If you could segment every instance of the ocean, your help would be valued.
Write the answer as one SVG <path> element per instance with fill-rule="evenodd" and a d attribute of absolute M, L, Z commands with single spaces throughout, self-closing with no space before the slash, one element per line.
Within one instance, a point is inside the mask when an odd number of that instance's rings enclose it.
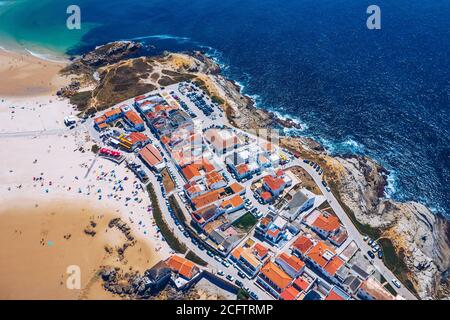
<path fill-rule="evenodd" d="M 220 63 L 226 76 L 241 84 L 245 93 L 254 97 L 259 107 L 273 111 L 282 116 L 293 118 L 303 125 L 303 130 L 290 131 L 286 134 L 299 134 L 318 139 L 332 154 L 355 154 L 368 155 L 383 164 L 390 172 L 387 196 L 401 201 L 415 200 L 427 205 L 432 211 L 450 217 L 450 18 L 450 2 L 446 0 L 349 1 L 339 0 L 290 0 L 280 1 L 270 0 L 224 1 L 202 0 L 151 0 L 147 1 L 129 0 L 42 0 L 38 2 L 30 0 L 0 1 L 0 46 L 26 48 L 36 54 L 46 57 L 56 54 L 80 54 L 108 41 L 133 39 L 148 44 L 150 53 L 158 53 L 165 50 L 180 51 L 196 49 L 203 50 Z M 66 25 L 66 7 L 71 4 L 80 5 L 82 30 L 67 30 Z M 375 3 L 381 8 L 381 30 L 368 30 L 366 26 L 366 8 Z"/>

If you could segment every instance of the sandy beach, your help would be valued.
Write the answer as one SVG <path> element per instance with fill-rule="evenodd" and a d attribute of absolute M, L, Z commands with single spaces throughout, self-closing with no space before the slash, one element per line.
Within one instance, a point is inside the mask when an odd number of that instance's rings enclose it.
<path fill-rule="evenodd" d="M 62 86 L 67 83 L 67 79 L 58 75 L 58 71 L 66 64 L 63 62 L 55 62 L 42 60 L 30 55 L 0 50 L 0 97 L 36 96 L 44 95 L 53 93 Z"/>
<path fill-rule="evenodd" d="M 133 270 L 144 271 L 161 259 L 167 258 L 171 253 L 170 249 L 157 233 L 152 217 L 150 200 L 137 179 L 123 164 L 118 165 L 95 155 L 91 150 L 93 143 L 90 138 L 88 127 L 82 124 L 70 131 L 63 123 L 64 116 L 77 114 L 67 100 L 61 100 L 54 95 L 54 83 L 46 84 L 48 79 L 55 79 L 58 69 L 54 66 L 43 67 L 47 62 L 39 62 L 31 67 L 32 56 L 25 64 L 31 63 L 29 68 L 18 67 L 17 78 L 11 78 L 7 87 L 0 85 L 0 126 L 0 149 L 6 150 L 0 160 L 0 202 L 3 206 L 0 210 L 0 299 L 105 299 L 116 298 L 101 288 L 101 283 L 94 277 L 100 265 L 115 265 L 127 271 L 132 265 Z M 130 226 L 133 235 L 137 241 L 135 245 L 127 249 L 122 260 L 118 259 L 117 250 L 126 239 L 120 231 L 108 227 L 108 221 L 117 216 Z M 79 265 L 82 273 L 80 290 L 68 290 L 66 286 L 66 268 L 70 265 Z M 27 91 L 25 82 L 39 79 L 46 79 L 41 87 L 50 91 Z M 94 236 L 88 235 L 84 231 L 93 222 L 96 226 Z M 19 70 L 27 70 L 32 76 L 19 79 Z M 112 254 L 106 251 L 105 246 L 112 247 Z M 42 74 L 33 72 L 47 67 Z M 19 64 L 21 58 L 11 58 Z M 1 72 L 6 72 L 2 62 Z"/>

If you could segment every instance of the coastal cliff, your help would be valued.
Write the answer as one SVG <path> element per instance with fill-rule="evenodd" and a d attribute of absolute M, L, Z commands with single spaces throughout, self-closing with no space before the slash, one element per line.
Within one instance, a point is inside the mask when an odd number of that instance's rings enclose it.
<path fill-rule="evenodd" d="M 420 298 L 449 298 L 450 234 L 449 222 L 433 214 L 425 207 L 415 202 L 400 203 L 384 197 L 384 191 L 387 184 L 387 171 L 373 160 L 366 157 L 352 156 L 331 157 L 321 145 L 312 139 L 301 137 L 281 137 L 280 144 L 303 157 L 319 163 L 325 170 L 325 178 L 347 213 L 361 231 L 380 241 L 385 253 L 385 262 L 396 274 L 402 282 L 412 288 Z M 81 114 L 89 114 L 106 108 L 134 96 L 181 81 L 189 80 L 194 82 L 205 90 L 223 109 L 230 124 L 245 130 L 262 128 L 299 127 L 294 121 L 280 119 L 272 113 L 257 108 L 251 98 L 242 94 L 241 89 L 237 84 L 223 77 L 217 64 L 200 52 L 182 54 L 178 53 L 165 53 L 159 56 L 149 57 L 133 57 L 139 53 L 139 46 L 130 43 L 115 45 L 114 43 L 99 47 L 90 53 L 74 60 L 73 64 L 62 71 L 77 77 L 72 84 L 60 91 L 60 95 L 67 97 L 77 106 Z M 112 58 L 104 58 L 105 53 L 113 48 Z"/>

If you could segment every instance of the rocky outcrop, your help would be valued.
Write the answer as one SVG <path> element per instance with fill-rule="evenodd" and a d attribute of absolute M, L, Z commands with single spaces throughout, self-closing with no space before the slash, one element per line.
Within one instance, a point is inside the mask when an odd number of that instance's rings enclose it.
<path fill-rule="evenodd" d="M 450 251 L 448 235 L 448 221 L 432 213 L 424 206 L 415 202 L 400 203 L 383 197 L 387 172 L 378 164 L 369 158 L 351 157 L 349 158 L 336 158 L 345 170 L 339 176 L 339 180 L 337 184 L 342 201 L 352 210 L 359 222 L 378 228 L 382 231 L 382 237 L 387 237 L 392 241 L 397 252 L 400 253 L 410 272 L 412 277 L 411 281 L 420 297 L 424 298 L 438 297 L 438 293 L 442 292 L 442 286 L 446 281 L 442 277 L 449 277 L 445 272 L 450 266 Z"/>

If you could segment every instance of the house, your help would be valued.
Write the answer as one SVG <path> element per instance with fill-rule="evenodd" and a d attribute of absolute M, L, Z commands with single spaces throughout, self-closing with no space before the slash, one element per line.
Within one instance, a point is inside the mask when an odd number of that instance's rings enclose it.
<path fill-rule="evenodd" d="M 325 300 L 350 300 L 351 297 L 344 291 L 338 287 L 336 286 L 334 286 L 329 292 L 326 297 Z"/>
<path fill-rule="evenodd" d="M 257 282 L 262 286 L 270 293 L 277 298 L 278 298 L 283 291 L 293 282 L 293 279 L 280 268 L 275 264 L 273 262 L 269 261 L 262 267 L 257 279 Z"/>
<path fill-rule="evenodd" d="M 209 162 L 206 158 L 202 158 L 202 159 L 196 161 L 192 163 L 185 166 L 182 170 L 183 176 L 185 177 L 186 181 L 197 180 L 195 181 L 202 179 L 206 174 L 211 172 L 215 170 L 215 166 Z"/>
<path fill-rule="evenodd" d="M 220 208 L 226 212 L 227 213 L 231 213 L 241 209 L 244 208 L 244 201 L 240 195 L 238 194 L 232 196 L 232 197 L 225 200 L 221 203 Z"/>
<path fill-rule="evenodd" d="M 176 255 L 172 255 L 172 256 L 168 258 L 165 262 L 172 271 L 174 273 L 174 277 L 172 279 L 175 285 L 179 289 L 183 289 L 188 287 L 201 273 L 200 268 L 192 262 L 180 256 Z"/>
<path fill-rule="evenodd" d="M 262 262 L 255 256 L 250 248 L 236 247 L 232 252 L 230 256 L 231 259 L 236 262 L 238 267 L 243 271 L 251 278 L 255 277 L 260 270 L 262 266 Z"/>
<path fill-rule="evenodd" d="M 141 159 L 149 168 L 158 172 L 160 172 L 164 167 L 165 169 L 165 163 L 161 154 L 153 145 L 149 144 L 148 144 L 140 150 L 138 154 Z"/>
<path fill-rule="evenodd" d="M 268 257 L 269 249 L 265 247 L 265 246 L 258 242 L 253 246 L 253 252 L 257 258 L 261 261 Z"/>
<path fill-rule="evenodd" d="M 357 292 L 357 296 L 361 299 L 366 300 L 395 300 L 395 297 L 390 293 L 378 282 L 373 278 L 369 278 L 362 282 Z"/>
<path fill-rule="evenodd" d="M 327 238 L 331 236 L 336 234 L 339 231 L 340 227 L 340 222 L 338 218 L 333 214 L 331 214 L 325 211 L 322 211 L 319 216 L 315 219 L 311 225 L 311 228 L 321 236 L 324 238 Z"/>
<path fill-rule="evenodd" d="M 290 186 L 292 185 L 292 181 L 290 177 L 284 174 L 283 170 L 279 169 L 281 170 L 277 170 L 275 174 L 270 174 L 264 177 L 263 180 L 263 188 L 267 191 L 271 193 L 273 197 L 277 197 L 282 193 L 285 188 Z"/>
<path fill-rule="evenodd" d="M 305 263 L 297 257 L 292 255 L 289 255 L 283 252 L 276 258 L 275 262 L 287 273 L 287 274 L 293 278 L 297 278 L 304 270 L 305 266 Z"/>
<path fill-rule="evenodd" d="M 300 214 L 310 209 L 314 206 L 315 198 L 313 194 L 305 189 L 302 189 L 297 191 L 293 194 L 291 199 L 288 203 L 283 212 L 283 216 L 285 216 L 289 221 L 293 221 L 298 218 Z M 293 191 L 291 189 L 290 193 Z"/>
<path fill-rule="evenodd" d="M 305 236 L 301 235 L 296 239 L 291 248 L 293 253 L 294 254 L 301 258 L 304 258 L 307 251 L 314 245 L 311 239 Z"/>
<path fill-rule="evenodd" d="M 184 187 L 185 192 L 186 196 L 190 199 L 192 199 L 206 192 L 207 190 L 205 186 L 196 182 L 188 182 Z"/>
<path fill-rule="evenodd" d="M 205 174 L 205 178 L 206 186 L 210 189 L 214 190 L 215 189 L 224 188 L 227 184 L 222 174 L 217 171 L 212 171 Z"/>
<path fill-rule="evenodd" d="M 121 135 L 119 138 L 119 145 L 124 149 L 127 151 L 132 151 L 139 147 L 141 147 L 145 145 L 149 142 L 150 139 L 146 135 L 139 132 L 131 132 L 130 134 L 126 135 Z"/>
<path fill-rule="evenodd" d="M 232 130 L 224 129 L 210 129 L 205 132 L 205 139 L 209 142 L 213 149 L 217 154 L 223 154 L 236 148 L 242 144 L 241 140 L 238 137 Z"/>
<path fill-rule="evenodd" d="M 327 246 L 324 242 L 320 241 L 308 251 L 305 256 L 306 260 L 309 262 L 332 281 L 335 282 L 338 280 L 334 277 L 337 271 L 344 265 L 344 261 L 336 255 L 335 251 L 331 248 Z"/>
<path fill-rule="evenodd" d="M 167 264 L 163 261 L 159 261 L 159 262 L 149 269 L 145 271 L 144 275 L 148 278 L 152 293 L 158 292 L 166 287 L 171 278 L 171 270 Z"/>
<path fill-rule="evenodd" d="M 288 287 L 280 294 L 279 298 L 282 300 L 290 301 L 291 300 L 298 300 L 301 294 L 301 291 L 299 291 L 294 287 L 292 285 Z"/>
<path fill-rule="evenodd" d="M 211 221 L 215 219 L 226 211 L 214 204 L 213 204 L 193 212 L 192 211 L 191 215 L 195 223 L 202 228 L 204 225 Z"/>
<path fill-rule="evenodd" d="M 191 200 L 192 206 L 197 210 L 206 206 L 212 204 L 222 198 L 222 194 L 224 191 L 223 187 L 219 189 L 210 191 L 200 195 L 192 199 Z"/>

